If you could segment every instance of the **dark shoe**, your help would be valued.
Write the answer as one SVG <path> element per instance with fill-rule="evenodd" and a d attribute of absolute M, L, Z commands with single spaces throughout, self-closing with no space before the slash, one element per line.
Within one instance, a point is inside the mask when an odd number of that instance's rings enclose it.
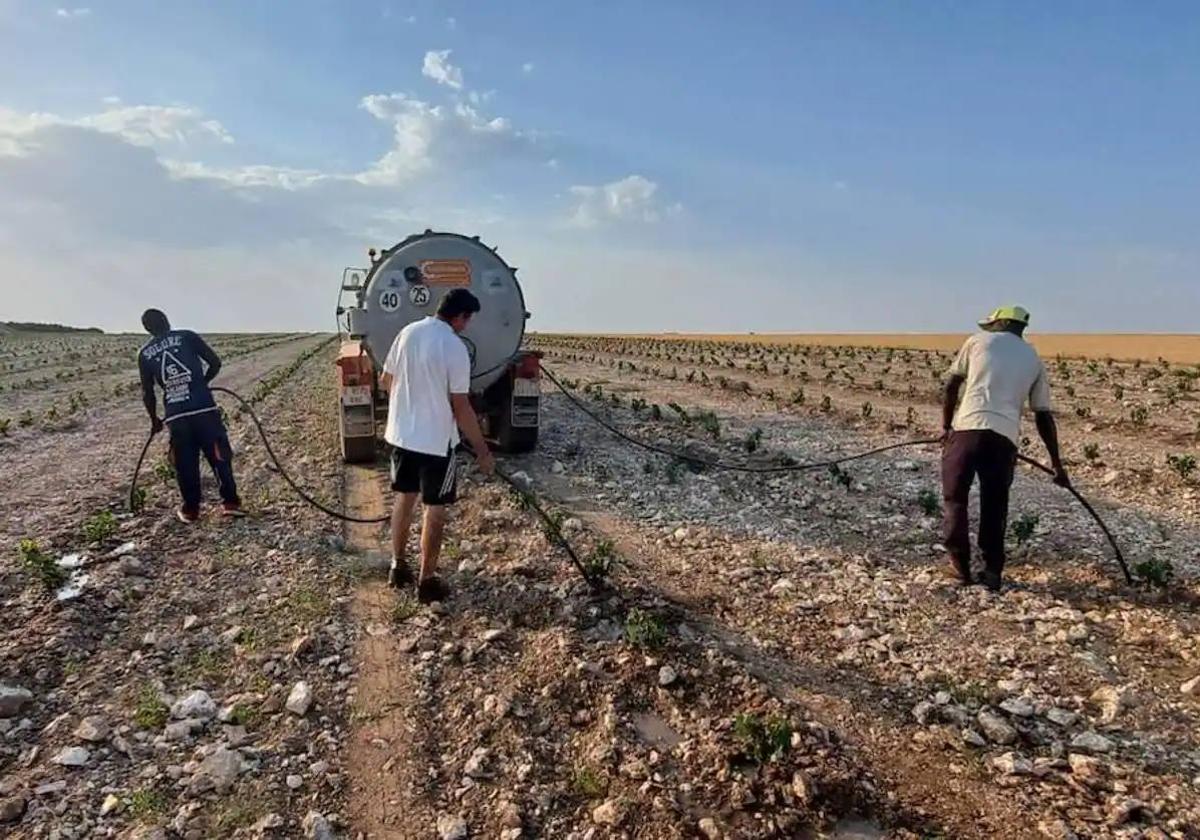
<path fill-rule="evenodd" d="M 1001 590 L 1001 573 L 992 571 L 985 570 L 981 576 L 981 581 L 988 590 L 993 593 L 999 593 Z"/>
<path fill-rule="evenodd" d="M 228 517 L 241 518 L 247 515 L 240 503 L 226 502 L 222 504 L 222 515 Z"/>
<path fill-rule="evenodd" d="M 388 576 L 388 585 L 393 588 L 399 589 L 404 588 L 413 583 L 414 577 L 411 569 L 405 561 L 393 559 Z"/>
<path fill-rule="evenodd" d="M 417 592 L 419 602 L 425 604 L 444 601 L 450 596 L 450 588 L 441 578 L 435 575 L 424 579 L 420 581 Z"/>
<path fill-rule="evenodd" d="M 950 574 L 964 586 L 972 585 L 974 583 L 970 569 L 969 562 L 964 562 L 953 556 L 949 556 Z"/>
<path fill-rule="evenodd" d="M 177 509 L 176 514 L 177 518 L 182 522 L 186 524 L 190 524 L 194 523 L 199 519 L 199 515 L 198 511 L 190 511 L 183 507 Z"/>

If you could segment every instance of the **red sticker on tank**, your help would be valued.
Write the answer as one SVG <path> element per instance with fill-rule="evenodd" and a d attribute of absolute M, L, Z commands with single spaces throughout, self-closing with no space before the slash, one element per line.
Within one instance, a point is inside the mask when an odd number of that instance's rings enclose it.
<path fill-rule="evenodd" d="M 471 270 L 469 261 L 463 260 L 427 260 L 420 263 L 421 273 L 427 285 L 444 286 L 455 286 L 462 287 L 471 285 Z"/>

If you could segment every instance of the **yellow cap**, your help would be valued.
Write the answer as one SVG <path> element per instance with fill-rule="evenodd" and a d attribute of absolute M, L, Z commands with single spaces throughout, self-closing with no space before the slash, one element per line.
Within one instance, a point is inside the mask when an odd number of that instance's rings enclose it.
<path fill-rule="evenodd" d="M 1016 321 L 1023 324 L 1028 325 L 1030 320 L 1030 313 L 1025 308 L 1018 306 L 1003 306 L 994 310 L 984 319 L 979 322 L 979 326 L 987 326 L 996 322 L 1006 320 Z"/>

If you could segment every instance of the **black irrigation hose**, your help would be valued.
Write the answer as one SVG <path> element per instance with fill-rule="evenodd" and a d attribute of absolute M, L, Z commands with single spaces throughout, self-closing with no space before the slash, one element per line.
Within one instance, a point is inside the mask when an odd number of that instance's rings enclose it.
<path fill-rule="evenodd" d="M 137 484 L 137 480 L 150 446 L 157 432 L 151 430 L 151 432 L 142 448 L 134 470 L 129 490 L 128 501 L 128 508 L 130 512 L 136 512 L 140 506 L 135 499 Z"/>
<path fill-rule="evenodd" d="M 547 533 L 553 543 L 563 549 L 586 582 L 595 590 L 601 588 L 602 581 L 589 572 L 562 532 L 558 521 L 542 507 L 534 493 L 520 483 L 511 475 L 496 467 L 494 471 L 495 475 L 511 487 L 521 500 L 524 505 L 532 509 L 546 525 Z M 463 441 L 462 448 L 474 457 L 475 454 L 467 443 Z"/>
<path fill-rule="evenodd" d="M 311 497 L 291 478 L 272 448 L 262 423 L 247 400 L 232 390 L 214 385 L 210 390 L 229 395 L 239 402 L 250 417 L 260 436 L 268 455 L 280 474 L 301 499 L 329 516 L 342 521 L 364 524 L 379 524 L 390 520 L 390 514 L 373 518 L 359 518 L 332 509 Z M 498 477 L 513 488 L 525 504 L 536 512 L 546 525 L 552 541 L 565 551 L 573 564 L 591 587 L 597 588 L 600 584 L 588 571 L 562 532 L 556 520 L 543 508 L 534 495 L 508 474 L 497 468 L 495 472 Z M 155 435 L 151 433 L 143 447 L 135 468 L 130 486 L 129 499 L 130 510 L 134 510 L 134 502 L 138 477 L 150 445 Z M 469 447 L 463 446 L 469 452 Z"/>
<path fill-rule="evenodd" d="M 642 441 L 622 431 L 592 411 L 549 371 L 543 365 L 542 372 L 580 411 L 614 435 L 636 447 L 711 468 L 748 473 L 789 473 L 832 467 L 901 448 L 938 443 L 937 438 L 901 442 L 838 458 L 802 464 L 771 466 L 730 463 L 699 458 Z M 249 415 L 261 438 L 269 458 L 285 481 L 302 500 L 329 516 L 342 521 L 361 524 L 380 524 L 390 520 L 390 514 L 371 518 L 356 517 L 333 509 L 311 497 L 293 480 L 274 452 L 262 423 L 247 400 L 232 390 L 214 385 L 211 390 L 232 396 Z M 563 534 L 555 518 L 545 511 L 534 494 L 505 472 L 495 469 L 496 475 L 513 488 L 525 504 L 536 512 L 545 524 L 551 540 L 566 552 L 572 563 L 591 587 L 598 588 L 599 582 L 587 569 Z M 1134 584 L 1120 547 L 1106 524 L 1088 501 L 1072 486 L 1066 486 L 1068 490 L 1098 524 L 1113 550 L 1127 583 Z M 137 480 L 155 433 L 151 432 L 143 446 L 132 476 L 129 493 L 129 509 L 134 511 Z M 1020 460 L 1052 476 L 1052 469 L 1024 455 L 1017 455 Z"/>
<path fill-rule="evenodd" d="M 619 429 L 601 417 L 578 398 L 543 365 L 541 371 L 567 398 L 578 409 L 611 433 L 634 446 L 690 463 L 722 470 L 758 474 L 773 474 L 799 472 L 832 467 L 846 463 L 867 458 L 874 455 L 906 447 L 939 443 L 941 438 L 922 439 L 891 444 L 840 458 L 797 464 L 773 465 L 761 465 L 726 462 L 697 457 L 638 439 Z"/>
<path fill-rule="evenodd" d="M 275 454 L 260 420 L 247 400 L 232 390 L 214 385 L 211 390 L 229 395 L 239 402 L 242 408 L 249 415 L 259 434 L 269 457 L 285 481 L 301 499 L 322 512 L 336 519 L 347 522 L 363 524 L 377 524 L 389 521 L 392 515 L 388 514 L 379 517 L 365 518 L 356 517 L 328 507 L 310 496 L 292 479 Z"/>
<path fill-rule="evenodd" d="M 576 408 L 615 436 L 637 447 L 684 461 L 722 470 L 750 473 L 777 473 L 798 472 L 835 466 L 900 448 L 941 443 L 940 437 L 902 442 L 831 460 L 801 464 L 770 466 L 728 463 L 700 458 L 640 440 L 620 430 L 593 411 L 570 391 L 554 374 L 543 365 L 541 371 L 567 398 Z M 1133 585 L 1134 581 L 1118 543 L 1106 524 L 1086 498 L 1073 486 L 1069 485 L 1064 488 L 1072 494 L 1099 526 L 1111 547 L 1127 583 Z M 1019 460 L 1051 476 L 1056 475 L 1053 469 L 1027 456 L 1018 454 Z"/>
<path fill-rule="evenodd" d="M 1064 489 L 1071 493 L 1097 523 L 1113 550 L 1116 559 L 1122 571 L 1127 584 L 1133 585 L 1134 581 L 1118 543 L 1104 521 L 1095 510 L 1088 500 L 1072 485 L 1067 485 Z M 1018 459 L 1023 462 L 1051 476 L 1056 475 L 1053 469 L 1025 455 L 1018 454 Z"/>
<path fill-rule="evenodd" d="M 347 522 L 363 524 L 378 524 L 390 520 L 390 514 L 372 518 L 359 518 L 330 508 L 307 494 L 290 476 L 273 450 L 264 428 L 248 400 L 230 389 L 218 386 L 211 386 L 212 391 L 226 394 L 234 398 L 249 415 L 259 434 L 269 457 L 286 482 L 302 500 L 324 513 L 336 519 Z M 130 510 L 134 510 L 134 505 L 137 482 L 143 462 L 154 436 L 153 431 L 144 445 L 133 474 L 130 486 L 129 499 Z"/>

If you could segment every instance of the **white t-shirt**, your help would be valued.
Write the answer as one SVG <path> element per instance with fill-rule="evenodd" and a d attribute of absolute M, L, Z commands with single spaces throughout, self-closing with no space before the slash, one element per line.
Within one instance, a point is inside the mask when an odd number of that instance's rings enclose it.
<path fill-rule="evenodd" d="M 949 371 L 950 375 L 966 379 L 952 428 L 959 431 L 988 429 L 1003 435 L 1019 446 L 1021 413 L 1027 398 L 1033 411 L 1049 411 L 1051 407 L 1049 387 L 1044 365 L 1034 349 L 1022 338 L 1010 332 L 982 332 L 971 336 L 964 344 Z"/>
<path fill-rule="evenodd" d="M 431 316 L 406 326 L 395 339 L 382 370 L 393 377 L 390 394 L 385 439 L 393 445 L 411 451 L 445 457 L 460 440 L 450 401 L 450 394 L 468 394 L 470 389 L 470 360 L 466 346 L 447 322 Z"/>

